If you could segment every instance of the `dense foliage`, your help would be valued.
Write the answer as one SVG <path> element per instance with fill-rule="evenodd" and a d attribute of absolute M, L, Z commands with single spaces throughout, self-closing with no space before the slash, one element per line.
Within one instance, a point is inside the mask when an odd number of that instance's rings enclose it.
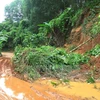
<path fill-rule="evenodd" d="M 93 9 L 94 5 L 99 4 L 99 0 L 92 2 L 94 1 L 77 0 L 73 0 L 69 1 L 65 0 L 59 0 L 59 2 L 55 1 L 50 1 L 44 0 L 46 1 L 34 0 L 15 0 L 15 1 L 11 3 L 12 4 L 6 6 L 5 11 L 6 20 L 2 23 L 0 25 L 0 31 L 8 37 L 7 41 L 4 46 L 4 47 L 13 48 L 20 44 L 20 45 L 25 46 L 29 46 L 34 47 L 47 44 L 45 45 L 61 46 L 65 43 L 69 36 L 72 29 L 77 23 L 77 21 L 79 17 L 82 13 L 83 9 L 82 8 L 85 4 L 86 6 L 90 3 L 92 5 L 88 6 L 94 11 Z M 97 26 L 96 22 L 98 21 L 95 22 L 96 26 L 91 29 L 91 33 L 93 34 L 98 33 L 99 31 L 99 21 Z M 37 26 L 39 31 L 39 32 L 34 30 L 37 30 Z M 86 26 L 87 22 L 83 25 Z M 98 31 L 96 33 L 96 31 L 98 27 Z M 88 3 L 84 4 L 86 3 L 84 2 L 90 2 Z M 96 8 L 98 9 L 98 5 Z M 49 8 L 49 9 L 46 8 L 50 7 Z M 83 29 L 86 30 L 86 28 Z M 52 19 L 51 21 L 49 20 Z M 92 4 L 93 2 L 93 6 Z M 42 12 L 41 10 L 42 8 Z M 95 33 L 94 32 L 95 30 Z"/>
<path fill-rule="evenodd" d="M 41 23 L 50 21 L 51 19 L 57 16 L 63 12 L 65 8 L 70 7 L 74 8 L 74 11 L 78 8 L 82 7 L 86 1 L 84 0 L 70 0 L 72 1 L 64 0 L 49 0 L 51 1 L 45 0 L 15 0 L 15 1 L 10 4 L 11 5 L 6 6 L 5 11 L 6 18 L 11 20 L 13 21 L 17 21 L 17 22 L 21 20 L 22 18 L 30 20 L 29 21 L 31 31 L 33 31 L 37 32 L 38 29 L 37 29 L 38 24 L 42 24 Z"/>
<path fill-rule="evenodd" d="M 39 33 L 45 33 L 48 37 L 49 35 L 50 42 L 49 40 L 50 43 L 49 44 L 57 46 L 63 46 L 66 41 L 67 38 L 70 34 L 70 32 L 72 28 L 76 23 L 77 20 L 79 16 L 82 12 L 81 8 L 80 10 L 77 11 L 79 12 L 74 13 L 76 12 L 72 9 L 70 8 L 66 8 L 68 9 L 65 9 L 63 13 L 56 18 L 52 19 L 51 21 L 47 23 L 48 22 L 44 22 L 44 24 L 40 24 L 39 26 L 42 26 L 38 29 L 40 30 Z"/>
<path fill-rule="evenodd" d="M 100 56 L 100 45 L 98 43 L 94 48 L 87 52 L 88 55 L 95 56 Z"/>
<path fill-rule="evenodd" d="M 24 0 L 15 0 L 15 1 L 11 3 L 11 4 L 6 6 L 5 9 L 5 13 L 6 19 L 10 19 L 8 20 L 13 21 L 19 22 L 23 17 L 23 13 L 22 8 L 23 10 L 22 5 L 22 1 Z"/>
<path fill-rule="evenodd" d="M 100 15 L 94 19 L 99 13 L 100 4 L 100 0 L 70 0 L 71 1 L 65 0 L 15 0 L 15 1 L 5 7 L 5 16 L 6 18 L 4 22 L 0 23 L 0 53 L 2 48 L 15 48 L 15 55 L 14 59 L 15 69 L 18 73 L 23 74 L 27 74 L 30 80 L 31 79 L 36 79 L 37 77 L 44 76 L 48 76 L 53 77 L 62 78 L 66 77 L 67 73 L 77 68 L 79 68 L 80 64 L 88 63 L 89 59 L 86 55 L 82 55 L 74 53 L 68 53 L 63 49 L 59 48 L 55 48 L 63 46 L 66 41 L 67 41 L 71 31 L 73 27 L 76 27 L 80 25 L 86 14 L 82 13 L 88 9 L 89 15 L 85 20 L 83 23 L 83 30 L 87 33 L 93 37 L 99 33 L 100 33 Z M 89 52 L 94 55 L 94 52 L 98 54 L 99 48 L 98 46 L 94 49 Z M 86 27 L 87 23 L 92 23 L 91 27 L 88 28 Z"/>
<path fill-rule="evenodd" d="M 63 78 L 67 76 L 67 72 L 68 73 L 73 70 L 77 68 L 79 68 L 79 64 L 83 64 L 88 62 L 89 58 L 86 56 L 74 53 L 68 54 L 64 49 L 51 47 L 49 46 L 44 46 L 37 48 L 23 48 L 19 46 L 17 47 L 16 47 L 15 51 L 15 55 L 14 62 L 16 66 L 15 70 L 20 73 L 24 75 L 24 74 L 28 73 L 26 74 L 30 77 L 28 78 L 34 79 L 40 76 L 46 76 L 59 78 L 63 77 Z"/>

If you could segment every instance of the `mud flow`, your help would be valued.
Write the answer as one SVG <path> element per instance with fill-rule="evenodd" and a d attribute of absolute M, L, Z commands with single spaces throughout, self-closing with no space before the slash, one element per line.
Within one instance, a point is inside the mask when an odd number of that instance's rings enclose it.
<path fill-rule="evenodd" d="M 90 84 L 79 82 L 70 82 L 67 84 L 60 84 L 57 86 L 56 87 L 51 84 L 53 82 L 59 82 L 58 80 L 47 78 L 43 78 L 39 79 L 36 81 L 30 83 L 19 79 L 13 76 L 12 60 L 11 60 L 10 56 L 5 56 L 0 58 L 0 100 L 100 100 L 100 83 Z"/>

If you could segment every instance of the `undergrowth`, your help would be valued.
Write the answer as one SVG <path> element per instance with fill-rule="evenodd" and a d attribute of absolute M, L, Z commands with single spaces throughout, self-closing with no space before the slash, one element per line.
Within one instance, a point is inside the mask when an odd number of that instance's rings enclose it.
<path fill-rule="evenodd" d="M 4 44 L 4 42 L 6 42 L 8 38 L 6 37 L 9 37 L 1 32 L 0 33 L 0 56 L 2 56 L 1 52 Z"/>
<path fill-rule="evenodd" d="M 87 17 L 86 17 L 82 26 L 83 29 L 82 29 L 84 33 L 94 38 L 96 36 L 99 34 L 100 34 L 100 15 L 95 9 L 91 9 L 90 11 L 90 15 Z M 100 8 L 99 7 L 99 9 L 100 9 Z M 98 16 L 97 17 L 97 15 L 98 15 Z"/>
<path fill-rule="evenodd" d="M 100 56 L 100 45 L 98 43 L 94 48 L 87 52 L 85 52 L 89 55 L 94 56 Z"/>
<path fill-rule="evenodd" d="M 88 62 L 89 58 L 83 55 L 78 54 L 74 53 L 66 53 L 66 51 L 64 49 L 52 47 L 50 46 L 43 46 L 36 48 L 25 48 L 18 46 L 17 48 L 16 46 L 15 52 L 14 63 L 16 67 L 15 66 L 15 70 L 21 74 L 27 74 L 29 78 L 30 79 L 32 80 L 42 76 L 58 78 L 65 78 L 69 72 L 78 68 L 79 68 L 79 64 L 83 64 Z"/>
<path fill-rule="evenodd" d="M 49 38 L 49 40 L 48 44 L 52 44 L 56 46 L 61 46 L 63 45 L 70 34 L 70 32 L 73 26 L 74 27 L 76 23 L 76 20 L 77 22 L 79 16 L 81 15 L 82 11 L 82 9 L 80 9 L 76 12 L 75 13 L 74 9 L 70 8 L 66 8 L 62 14 L 61 14 L 57 17 L 53 19 L 49 22 L 43 22 L 45 23 L 38 25 L 40 26 L 39 31 L 39 33 L 37 34 L 43 33 L 47 36 L 49 36 L 48 40 Z M 53 40 L 53 44 L 52 42 Z"/>

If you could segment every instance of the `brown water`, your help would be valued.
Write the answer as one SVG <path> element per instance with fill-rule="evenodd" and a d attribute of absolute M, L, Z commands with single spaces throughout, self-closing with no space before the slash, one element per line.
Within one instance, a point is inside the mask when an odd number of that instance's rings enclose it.
<path fill-rule="evenodd" d="M 56 80 L 50 79 L 40 79 L 32 83 L 30 83 L 26 82 L 14 77 L 4 77 L 0 79 L 0 86 L 1 88 L 4 92 L 6 96 L 10 98 L 11 99 L 0 99 L 1 100 L 81 100 L 83 99 L 81 98 L 86 98 L 82 100 L 99 100 L 100 100 L 100 83 L 90 84 L 78 82 L 71 82 L 67 85 L 62 85 L 62 84 L 56 87 L 52 86 L 51 81 L 54 82 L 56 82 Z"/>

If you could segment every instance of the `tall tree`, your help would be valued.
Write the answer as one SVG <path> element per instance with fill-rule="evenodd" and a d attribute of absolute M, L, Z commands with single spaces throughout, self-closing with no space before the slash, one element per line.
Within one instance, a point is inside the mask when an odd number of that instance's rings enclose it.
<path fill-rule="evenodd" d="M 5 13 L 6 19 L 8 19 L 12 21 L 17 21 L 17 22 L 21 20 L 23 18 L 22 7 L 22 0 L 15 0 L 15 1 L 11 3 L 11 4 L 6 6 L 5 9 Z"/>
<path fill-rule="evenodd" d="M 64 10 L 66 6 L 68 6 L 67 0 L 24 0 L 24 9 L 25 13 L 24 14 L 26 17 L 27 18 L 30 20 L 30 25 L 33 25 L 34 29 L 37 29 L 37 25 L 46 21 L 48 21 L 57 16 L 60 12 Z"/>
<path fill-rule="evenodd" d="M 15 1 L 10 4 L 11 5 L 6 6 L 5 10 L 5 14 L 6 18 L 11 20 L 14 21 L 19 21 L 23 18 L 28 20 L 30 24 L 30 30 L 31 28 L 33 32 L 33 29 L 36 33 L 38 29 L 38 24 L 45 22 L 51 21 L 50 20 L 58 15 L 67 7 L 71 7 L 78 8 L 84 4 L 85 0 L 69 0 L 71 1 L 65 0 L 15 0 Z"/>

